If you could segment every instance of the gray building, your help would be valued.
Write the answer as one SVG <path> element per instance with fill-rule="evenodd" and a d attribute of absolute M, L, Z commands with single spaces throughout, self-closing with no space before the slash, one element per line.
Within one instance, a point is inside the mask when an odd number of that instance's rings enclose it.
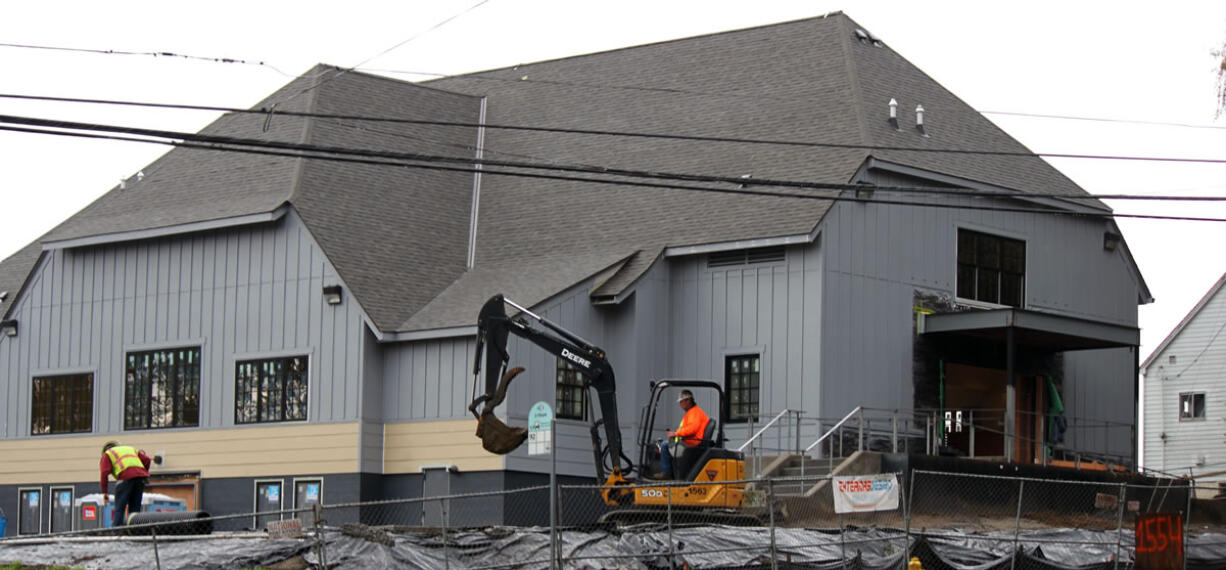
<path fill-rule="evenodd" d="M 1070 423 L 1063 446 L 1093 454 L 1131 455 L 1136 395 L 1137 306 L 1151 297 L 1106 207 L 851 20 L 835 15 L 500 69 L 415 84 L 320 65 L 246 111 L 227 114 L 144 169 L 145 176 L 114 189 L 0 265 L 0 313 L 10 334 L 0 336 L 0 373 L 5 411 L 0 430 L 0 508 L 25 518 L 9 530 L 49 528 L 46 504 L 30 507 L 31 494 L 96 492 L 100 444 L 114 438 L 161 455 L 154 481 L 160 491 L 215 513 L 512 487 L 545 481 L 548 463 L 521 451 L 498 457 L 481 450 L 469 412 L 476 312 L 492 294 L 502 293 L 604 347 L 617 372 L 623 439 L 631 443 L 651 379 L 677 377 L 716 379 L 734 399 L 727 428 L 732 443 L 745 441 L 749 425 L 786 408 L 834 419 L 861 405 L 890 411 L 981 410 L 977 446 L 951 436 L 950 449 L 1031 462 L 1043 453 L 1042 425 L 1056 392 L 1069 416 L 1103 423 Z M 536 400 L 558 404 L 559 470 L 569 480 L 591 481 L 590 405 L 573 375 L 544 350 L 513 340 L 511 362 L 527 367 L 501 411 L 519 426 Z M 518 510 L 501 504 L 485 514 L 510 523 Z"/>

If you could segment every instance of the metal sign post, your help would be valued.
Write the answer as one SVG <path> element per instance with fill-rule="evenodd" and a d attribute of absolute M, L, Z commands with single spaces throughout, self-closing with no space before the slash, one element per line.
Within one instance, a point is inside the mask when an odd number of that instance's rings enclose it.
<path fill-rule="evenodd" d="M 552 408 L 545 401 L 538 401 L 531 409 L 528 420 L 529 431 L 528 433 L 529 455 L 550 454 L 551 459 L 549 504 L 550 518 L 551 559 L 550 568 L 560 568 L 560 546 L 557 534 L 557 495 L 556 472 L 556 450 L 553 444 L 556 432 Z"/>

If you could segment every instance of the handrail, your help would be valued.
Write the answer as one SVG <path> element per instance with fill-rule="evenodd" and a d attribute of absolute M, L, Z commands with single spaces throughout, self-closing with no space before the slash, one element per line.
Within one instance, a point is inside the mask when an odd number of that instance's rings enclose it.
<path fill-rule="evenodd" d="M 772 419 L 749 438 L 748 438 L 744 444 L 737 448 L 736 452 L 742 452 L 746 449 L 768 429 L 784 416 L 785 414 L 794 413 L 803 414 L 804 412 L 800 410 L 793 410 L 785 408 Z"/>
<path fill-rule="evenodd" d="M 804 450 L 806 454 L 819 445 L 823 441 L 841 427 L 845 423 L 854 416 L 863 411 L 862 406 L 858 406 L 850 412 L 838 422 Z"/>

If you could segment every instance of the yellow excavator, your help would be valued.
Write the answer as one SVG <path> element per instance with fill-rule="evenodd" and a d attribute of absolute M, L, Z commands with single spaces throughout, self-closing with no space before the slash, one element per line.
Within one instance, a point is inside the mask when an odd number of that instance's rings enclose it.
<path fill-rule="evenodd" d="M 481 381 L 484 360 L 484 393 L 476 398 L 468 408 L 478 420 L 477 434 L 486 450 L 498 454 L 508 454 L 526 441 L 527 429 L 508 426 L 494 415 L 494 408 L 503 402 L 509 385 L 524 368 L 508 368 L 507 339 L 512 334 L 525 339 L 573 365 L 583 377 L 585 388 L 595 389 L 601 416 L 590 426 L 597 479 L 603 486 L 600 494 L 607 505 L 616 507 L 600 518 L 604 522 L 625 523 L 662 520 L 668 508 L 674 521 L 688 520 L 745 525 L 761 524 L 758 517 L 744 510 L 745 474 L 742 454 L 724 448 L 724 428 L 727 408 L 720 384 L 703 380 L 665 380 L 652 382 L 649 400 L 642 410 L 637 464 L 624 454 L 620 430 L 613 369 L 605 357 L 605 351 L 555 323 L 498 294 L 487 301 L 480 312 L 474 369 L 475 386 Z M 662 396 L 680 387 L 696 392 L 714 391 L 718 399 L 718 421 L 712 416 L 700 443 L 694 447 L 682 446 L 674 460 L 676 480 L 669 484 L 650 477 L 659 471 L 659 449 L 653 434 L 665 431 L 654 426 Z M 507 304 L 519 311 L 513 318 L 506 313 Z M 603 425 L 606 443 L 602 443 L 600 432 Z"/>

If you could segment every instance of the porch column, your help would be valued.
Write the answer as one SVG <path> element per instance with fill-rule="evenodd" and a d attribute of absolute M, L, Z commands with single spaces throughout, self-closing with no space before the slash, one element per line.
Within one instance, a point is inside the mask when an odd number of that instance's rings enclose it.
<path fill-rule="evenodd" d="M 1015 349 L 1014 326 L 1007 326 L 1005 330 L 1006 352 L 1006 374 L 1007 378 L 1006 397 L 1006 406 L 1004 424 L 1004 449 L 1006 462 L 1012 462 L 1014 458 L 1015 418 L 1015 388 L 1014 369 Z"/>

